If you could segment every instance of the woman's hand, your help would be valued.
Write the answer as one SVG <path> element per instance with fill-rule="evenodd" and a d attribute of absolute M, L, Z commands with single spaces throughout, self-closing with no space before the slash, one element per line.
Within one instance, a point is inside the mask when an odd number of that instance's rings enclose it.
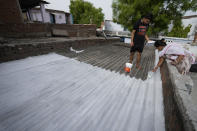
<path fill-rule="evenodd" d="M 157 65 L 152 71 L 152 72 L 156 72 L 158 68 Z"/>
<path fill-rule="evenodd" d="M 177 65 L 177 62 L 176 61 L 172 61 L 171 64 L 173 65 Z"/>
<path fill-rule="evenodd" d="M 160 57 L 157 65 L 152 71 L 152 72 L 156 72 L 159 67 L 163 64 L 164 60 L 164 58 L 162 57 Z"/>

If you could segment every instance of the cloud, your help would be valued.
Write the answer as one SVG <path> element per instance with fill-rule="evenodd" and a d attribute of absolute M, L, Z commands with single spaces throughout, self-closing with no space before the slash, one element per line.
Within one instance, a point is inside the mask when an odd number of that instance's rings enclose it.
<path fill-rule="evenodd" d="M 112 1 L 114 0 L 86 0 L 84 1 L 88 1 L 92 3 L 93 3 L 93 5 L 97 8 L 102 8 L 103 10 L 104 15 L 105 13 L 105 19 L 112 20 Z"/>
<path fill-rule="evenodd" d="M 69 12 L 69 10 L 70 0 L 57 0 L 59 1 L 55 0 L 45 0 L 51 4 L 49 4 L 44 7 L 51 9 L 60 10 L 64 11 Z"/>

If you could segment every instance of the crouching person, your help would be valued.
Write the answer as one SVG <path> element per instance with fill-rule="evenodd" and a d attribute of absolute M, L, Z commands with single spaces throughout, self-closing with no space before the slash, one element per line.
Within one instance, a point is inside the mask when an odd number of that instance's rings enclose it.
<path fill-rule="evenodd" d="M 154 45 L 159 51 L 159 61 L 157 65 L 157 66 L 151 71 L 156 72 L 158 68 L 162 65 L 165 59 L 167 59 L 171 60 L 171 64 L 177 67 L 178 72 L 184 75 L 185 74 L 189 72 L 189 71 L 193 72 L 197 72 L 197 64 L 195 64 L 195 57 L 188 51 L 176 44 L 170 44 L 166 45 L 166 43 L 162 41 L 158 40 L 160 41 L 156 41 Z"/>

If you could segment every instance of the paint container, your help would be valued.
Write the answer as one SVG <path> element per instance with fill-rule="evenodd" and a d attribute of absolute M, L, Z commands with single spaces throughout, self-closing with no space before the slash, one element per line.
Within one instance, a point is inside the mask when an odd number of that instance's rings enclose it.
<path fill-rule="evenodd" d="M 126 63 L 125 66 L 125 72 L 129 73 L 131 69 L 132 65 L 131 63 Z"/>

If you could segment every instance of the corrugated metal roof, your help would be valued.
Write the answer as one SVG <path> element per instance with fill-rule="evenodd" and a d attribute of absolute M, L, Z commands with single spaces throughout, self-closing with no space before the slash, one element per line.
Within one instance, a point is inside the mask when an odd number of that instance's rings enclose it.
<path fill-rule="evenodd" d="M 33 57 L 25 59 L 0 64 L 0 129 L 5 130 L 14 130 L 19 131 L 28 130 L 33 131 L 37 130 L 44 131 L 52 131 L 56 130 L 65 131 L 164 131 L 163 101 L 162 94 L 162 85 L 159 71 L 150 78 L 145 80 L 137 79 L 128 75 L 118 73 L 118 69 L 122 68 L 115 64 L 122 59 L 117 60 L 119 55 L 117 54 L 125 54 L 122 47 L 111 47 L 112 52 L 108 52 L 109 54 L 114 53 L 114 58 L 104 56 L 106 50 L 101 47 L 93 47 L 76 56 L 72 52 L 68 55 L 74 57 L 74 59 L 55 54 L 51 54 Z M 98 53 L 101 54 L 100 59 L 95 66 L 76 60 L 79 59 L 95 65 L 94 61 Z M 121 49 L 118 53 L 114 50 L 117 48 Z M 107 65 L 111 62 L 113 62 L 112 66 Z M 97 67 L 99 63 L 102 68 Z M 98 52 L 95 53 L 96 48 Z M 103 53 L 100 49 L 103 49 Z M 110 70 L 105 70 L 109 68 Z"/>
<path fill-rule="evenodd" d="M 75 58 L 75 59 L 86 63 L 112 71 L 119 72 L 120 74 L 124 73 L 124 71 L 125 63 L 129 61 L 129 56 L 130 48 L 125 44 L 118 44 L 114 45 L 96 46 L 88 47 L 83 53 L 77 54 L 72 52 L 62 54 L 68 57 Z M 146 46 L 143 52 L 142 56 L 141 65 L 143 66 L 142 70 L 138 70 L 134 65 L 130 73 L 125 75 L 129 75 L 138 79 L 146 80 L 146 79 L 148 75 L 148 71 L 150 71 L 153 69 L 155 60 L 154 48 L 151 46 Z M 133 60 L 135 66 L 136 60 L 136 59 Z"/>

